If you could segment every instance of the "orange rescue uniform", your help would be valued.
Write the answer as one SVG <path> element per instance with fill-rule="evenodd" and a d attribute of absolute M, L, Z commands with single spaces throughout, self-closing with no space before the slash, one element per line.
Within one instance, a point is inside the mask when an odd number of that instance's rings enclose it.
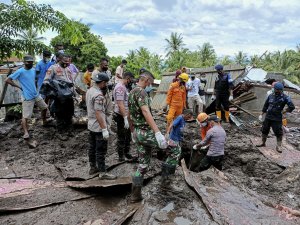
<path fill-rule="evenodd" d="M 206 135 L 208 131 L 211 127 L 210 123 L 209 125 L 205 126 L 206 127 L 202 127 L 200 128 L 201 134 L 201 139 L 204 140 Z"/>
<path fill-rule="evenodd" d="M 166 104 L 169 105 L 169 111 L 167 117 L 166 116 L 167 122 L 167 127 L 175 118 L 183 113 L 183 109 L 186 108 L 186 90 L 185 85 L 180 85 L 180 82 L 175 82 L 171 84 L 167 94 Z"/>

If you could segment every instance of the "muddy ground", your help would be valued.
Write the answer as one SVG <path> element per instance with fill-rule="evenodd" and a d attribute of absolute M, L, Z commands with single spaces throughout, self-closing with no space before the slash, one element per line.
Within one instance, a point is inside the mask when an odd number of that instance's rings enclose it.
<path fill-rule="evenodd" d="M 144 184 L 143 193 L 144 199 L 143 203 L 133 204 L 129 203 L 130 191 L 130 177 L 136 166 L 135 163 L 126 162 L 118 165 L 116 151 L 116 136 L 112 135 L 109 142 L 108 159 L 109 170 L 120 177 L 119 184 L 99 182 L 98 177 L 94 178 L 88 175 L 88 160 L 87 156 L 88 142 L 88 132 L 84 126 L 77 126 L 74 130 L 75 136 L 66 141 L 61 141 L 56 138 L 54 127 L 43 128 L 38 119 L 31 127 L 31 133 L 39 144 L 36 148 L 29 148 L 22 139 L 22 131 L 18 121 L 14 122 L 0 123 L 0 151 L 1 155 L 0 164 L 0 224 L 154 224 L 178 224 L 182 225 L 191 224 L 300 224 L 299 217 L 279 207 L 284 206 L 294 210 L 300 210 L 300 163 L 285 167 L 267 158 L 253 145 L 253 140 L 259 136 L 259 129 L 251 135 L 244 133 L 233 125 L 224 125 L 228 135 L 225 152 L 224 174 L 211 170 L 198 174 L 192 172 L 184 173 L 182 167 L 178 166 L 171 187 L 160 187 L 160 161 L 156 159 L 152 161 L 150 174 Z M 191 146 L 199 140 L 199 132 L 195 123 L 188 123 L 185 132 L 185 140 L 183 144 L 183 156 L 189 168 Z M 295 126 L 287 138 L 294 140 L 292 147 L 299 150 L 297 141 L 293 137 L 299 137 L 300 130 Z M 165 121 L 163 116 L 156 116 L 157 123 L 164 131 Z M 250 212 L 254 214 L 247 220 L 243 218 Z M 192 181 L 188 184 L 186 180 L 187 176 L 191 176 Z M 152 155 L 162 157 L 159 152 Z M 135 154 L 135 146 L 130 150 Z M 268 143 L 275 142 L 273 137 Z M 198 152 L 193 157 L 200 156 Z"/>

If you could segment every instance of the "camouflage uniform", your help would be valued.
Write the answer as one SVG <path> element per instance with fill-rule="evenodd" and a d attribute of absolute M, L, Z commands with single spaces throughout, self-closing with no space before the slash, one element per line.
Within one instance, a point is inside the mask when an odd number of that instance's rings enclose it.
<path fill-rule="evenodd" d="M 137 86 L 130 92 L 129 97 L 129 110 L 131 119 L 133 123 L 137 142 L 137 148 L 139 159 L 139 165 L 135 174 L 135 176 L 140 176 L 145 174 L 151 159 L 152 149 L 158 147 L 158 144 L 155 137 L 154 133 L 146 121 L 142 112 L 141 107 L 145 105 L 150 108 L 150 100 L 147 94 L 143 88 Z"/>
<path fill-rule="evenodd" d="M 175 141 L 174 141 L 170 139 L 168 142 L 168 146 L 167 150 L 168 158 L 166 159 L 166 163 L 169 165 L 174 166 L 178 165 L 178 161 L 180 157 L 181 153 L 181 147 L 179 142 Z"/>

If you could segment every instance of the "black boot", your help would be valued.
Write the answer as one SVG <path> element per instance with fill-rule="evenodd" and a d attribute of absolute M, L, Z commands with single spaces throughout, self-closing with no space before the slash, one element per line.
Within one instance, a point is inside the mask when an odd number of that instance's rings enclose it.
<path fill-rule="evenodd" d="M 98 168 L 94 165 L 90 164 L 89 176 L 90 175 L 91 175 L 95 174 L 99 172 Z"/>
<path fill-rule="evenodd" d="M 265 147 L 266 145 L 267 135 L 264 135 L 263 133 L 262 138 L 262 143 L 255 146 L 258 147 Z"/>
<path fill-rule="evenodd" d="M 277 144 L 276 148 L 277 152 L 282 153 L 282 145 L 281 147 L 282 143 L 282 136 L 275 137 L 277 138 Z"/>
<path fill-rule="evenodd" d="M 167 163 L 162 163 L 161 174 L 161 185 L 163 186 L 167 185 L 169 176 L 169 172 L 168 165 Z"/>
<path fill-rule="evenodd" d="M 133 203 L 138 202 L 142 200 L 143 199 L 142 196 L 141 189 L 142 191 L 143 181 L 143 176 L 132 176 L 132 184 L 131 201 Z"/>

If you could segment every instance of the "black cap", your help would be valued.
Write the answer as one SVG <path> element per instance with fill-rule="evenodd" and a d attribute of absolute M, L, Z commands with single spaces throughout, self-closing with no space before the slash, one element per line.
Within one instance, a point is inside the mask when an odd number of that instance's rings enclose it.
<path fill-rule="evenodd" d="M 34 59 L 31 55 L 28 55 L 24 56 L 23 60 L 26 62 L 33 62 L 34 60 Z"/>
<path fill-rule="evenodd" d="M 98 73 L 94 76 L 92 78 L 95 82 L 99 82 L 104 81 L 108 82 L 109 80 L 109 78 L 107 74 L 103 72 L 100 72 Z"/>
<path fill-rule="evenodd" d="M 51 52 L 47 50 L 44 50 L 43 52 L 43 56 L 49 56 L 50 57 L 51 56 Z"/>
<path fill-rule="evenodd" d="M 208 121 L 220 122 L 220 118 L 219 118 L 215 115 L 211 115 L 213 116 L 209 116 Z"/>

